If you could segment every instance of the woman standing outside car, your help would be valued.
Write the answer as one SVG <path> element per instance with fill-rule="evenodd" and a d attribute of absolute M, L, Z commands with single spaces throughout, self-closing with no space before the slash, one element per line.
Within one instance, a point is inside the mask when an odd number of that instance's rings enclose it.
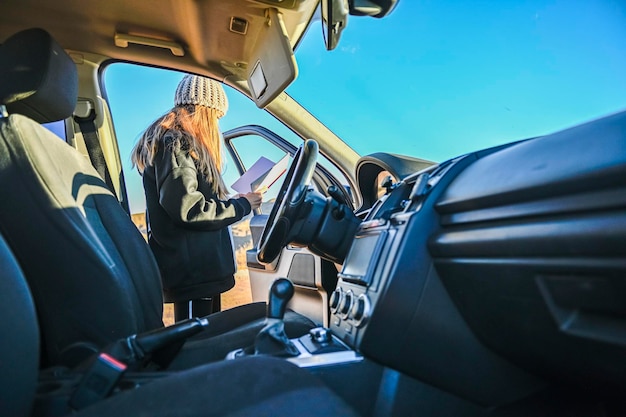
<path fill-rule="evenodd" d="M 221 85 L 212 79 L 186 74 L 177 86 L 173 108 L 150 125 L 142 135 L 132 152 L 132 161 L 142 175 L 146 204 L 149 244 L 156 258 L 162 276 L 164 301 L 174 303 L 176 321 L 193 316 L 202 316 L 221 310 L 220 294 L 233 287 L 236 265 L 229 227 L 260 206 L 262 199 L 261 193 L 249 193 L 228 198 L 226 186 L 221 176 L 223 162 L 221 137 L 218 121 L 228 110 L 227 97 Z"/>

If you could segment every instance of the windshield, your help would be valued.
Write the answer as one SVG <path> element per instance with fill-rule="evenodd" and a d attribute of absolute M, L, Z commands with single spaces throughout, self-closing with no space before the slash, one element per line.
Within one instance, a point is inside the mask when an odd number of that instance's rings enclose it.
<path fill-rule="evenodd" d="M 286 91 L 361 155 L 379 152 L 402 154 L 439 162 L 471 151 L 553 132 L 626 108 L 626 5 L 617 1 L 574 2 L 565 1 L 485 2 L 421 2 L 402 0 L 392 14 L 382 19 L 350 16 L 337 49 L 325 51 L 320 21 L 313 23 L 295 52 L 300 75 Z M 140 177 L 130 165 L 130 150 L 144 129 L 172 105 L 172 93 L 183 74 L 164 70 L 121 63 L 110 65 L 105 73 L 107 90 L 118 135 L 132 210 L 142 212 L 144 203 Z M 219 123 L 223 131 L 245 124 L 260 124 L 297 144 L 298 139 L 290 130 L 238 92 L 227 88 L 231 111 Z M 232 163 L 226 165 L 223 173 L 230 185 L 239 175 Z"/>
<path fill-rule="evenodd" d="M 381 151 L 409 155 L 436 161 L 440 161 L 468 152 L 512 141 L 546 134 L 626 108 L 626 6 L 621 1 L 427 2 L 403 0 L 388 17 L 381 19 L 350 16 L 337 49 L 325 52 L 319 21 L 313 24 L 295 53 L 300 70 L 298 78 L 288 89 L 288 93 L 306 107 L 361 155 Z"/>

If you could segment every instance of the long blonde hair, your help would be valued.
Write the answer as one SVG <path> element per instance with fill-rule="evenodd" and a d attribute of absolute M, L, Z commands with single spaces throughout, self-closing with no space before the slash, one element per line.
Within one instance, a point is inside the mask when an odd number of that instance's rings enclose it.
<path fill-rule="evenodd" d="M 218 113 L 214 108 L 198 105 L 175 106 L 170 111 L 153 122 L 144 132 L 133 149 L 131 155 L 132 164 L 143 174 L 145 168 L 152 165 L 160 146 L 171 146 L 175 149 L 183 149 L 193 158 L 199 171 L 201 171 L 211 185 L 212 190 L 218 197 L 223 199 L 227 194 L 227 189 L 221 176 L 223 161 L 222 145 L 218 122 Z M 164 140 L 166 135 L 172 140 L 166 144 Z"/>

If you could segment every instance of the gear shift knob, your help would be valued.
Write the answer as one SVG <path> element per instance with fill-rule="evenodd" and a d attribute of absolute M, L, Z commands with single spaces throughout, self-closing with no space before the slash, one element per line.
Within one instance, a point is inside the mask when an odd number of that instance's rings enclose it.
<path fill-rule="evenodd" d="M 279 278 L 273 282 L 270 288 L 266 314 L 267 318 L 264 326 L 257 335 L 252 346 L 231 352 L 227 357 L 234 358 L 249 355 L 271 355 L 279 357 L 294 357 L 299 355 L 300 351 L 287 336 L 284 329 L 284 316 L 287 305 L 294 293 L 294 288 L 292 282 L 285 278 Z"/>
<path fill-rule="evenodd" d="M 267 308 L 267 318 L 272 319 L 276 319 L 283 320 L 287 304 L 294 294 L 294 288 L 292 282 L 285 278 L 279 278 L 272 283 L 269 294 L 269 298 Z"/>

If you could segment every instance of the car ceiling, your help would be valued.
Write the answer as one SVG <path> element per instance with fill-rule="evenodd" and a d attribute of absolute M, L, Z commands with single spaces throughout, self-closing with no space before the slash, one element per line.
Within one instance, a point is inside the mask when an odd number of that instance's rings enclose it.
<path fill-rule="evenodd" d="M 292 48 L 296 47 L 317 13 L 320 0 L 158 0 L 118 0 L 96 1 L 72 0 L 2 0 L 2 12 L 0 16 L 0 42 L 21 30 L 37 27 L 47 30 L 70 54 L 77 61 L 99 65 L 108 59 L 125 61 L 204 75 L 220 80 L 248 95 L 247 68 L 259 32 L 266 20 L 265 11 L 274 6 L 281 14 Z M 359 155 L 285 93 L 280 100 L 275 100 L 266 107 L 268 111 L 303 137 L 315 138 L 325 154 L 335 154 L 335 161 L 350 177 Z M 115 33 L 123 33 L 148 36 L 154 39 L 171 40 L 183 46 L 184 56 L 175 56 L 167 49 L 136 45 L 123 48 L 115 45 Z M 245 19 L 249 23 L 246 35 L 235 34 L 229 29 L 232 16 Z"/>
<path fill-rule="evenodd" d="M 212 75 L 223 79 L 231 75 L 236 79 L 246 79 L 246 68 L 260 28 L 266 23 L 265 10 L 271 7 L 277 8 L 282 14 L 291 43 L 295 47 L 315 13 L 319 0 L 162 0 L 158 1 L 118 0 L 96 1 L 72 0 L 4 0 L 0 20 L 0 40 L 24 29 L 38 27 L 45 29 L 67 50 L 98 54 L 106 57 Z M 183 46 L 184 56 L 175 56 L 167 49 L 132 44 L 126 48 L 116 46 L 114 40 L 116 33 L 127 34 L 174 42 Z M 248 22 L 247 33 L 243 35 L 229 30 L 232 17 L 244 19 Z"/>

